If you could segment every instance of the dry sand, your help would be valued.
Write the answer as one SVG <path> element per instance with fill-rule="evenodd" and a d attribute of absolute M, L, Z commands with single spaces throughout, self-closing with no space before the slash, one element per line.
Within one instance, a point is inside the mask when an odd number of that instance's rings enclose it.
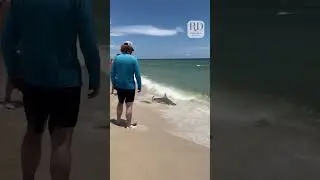
<path fill-rule="evenodd" d="M 195 144 L 186 140 L 173 136 L 165 131 L 165 120 L 161 118 L 159 110 L 162 106 L 154 104 L 146 104 L 137 100 L 134 105 L 133 117 L 133 121 L 137 121 L 140 124 L 135 128 L 131 129 L 127 129 L 112 124 L 110 127 L 111 132 L 110 156 L 111 176 L 110 180 L 197 180 L 210 180 L 210 153 L 209 149 Z M 110 101 L 110 107 L 111 119 L 116 118 L 116 114 L 117 96 L 111 96 Z"/>

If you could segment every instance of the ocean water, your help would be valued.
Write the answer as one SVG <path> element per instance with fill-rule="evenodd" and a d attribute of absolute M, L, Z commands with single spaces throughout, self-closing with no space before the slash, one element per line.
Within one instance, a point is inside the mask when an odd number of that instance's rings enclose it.
<path fill-rule="evenodd" d="M 319 32 L 320 28 L 319 22 L 320 18 L 319 8 L 305 8 L 292 6 L 291 9 L 282 9 L 276 6 L 256 7 L 254 5 L 230 6 L 226 4 L 217 11 L 215 23 L 212 27 L 216 28 L 215 34 L 210 35 L 214 38 L 214 59 L 211 70 L 211 86 L 212 116 L 211 126 L 218 131 L 221 126 L 228 127 L 235 124 L 252 126 L 257 122 L 263 120 L 275 126 L 279 123 L 286 126 L 295 126 L 302 131 L 304 126 L 319 124 L 320 115 L 316 112 L 320 111 L 320 70 L 320 57 L 319 48 L 320 36 Z M 282 11 L 286 11 L 289 15 L 278 15 Z"/>
<path fill-rule="evenodd" d="M 215 37 L 215 51 L 213 55 L 215 59 L 212 69 L 214 85 L 213 88 L 219 88 L 223 90 L 241 91 L 269 94 L 279 97 L 289 99 L 298 103 L 307 104 L 320 109 L 320 97 L 318 93 L 320 89 L 320 72 L 318 69 L 320 66 L 320 57 L 319 48 L 320 34 L 318 33 L 320 29 L 320 15 L 319 7 L 311 8 L 305 8 L 297 6 L 287 6 L 287 9 L 281 6 L 275 4 L 264 8 L 252 6 L 226 6 L 219 8 L 218 17 L 214 26 L 218 30 L 211 36 Z M 283 11 L 287 12 L 291 15 L 278 15 Z"/>
<path fill-rule="evenodd" d="M 162 60 L 140 60 L 141 71 L 142 75 L 142 81 L 144 88 L 147 88 L 148 93 L 157 96 L 163 96 L 164 93 L 178 105 L 169 107 L 162 111 L 162 115 L 167 121 L 171 125 L 167 130 L 171 133 L 206 147 L 210 147 L 210 59 L 190 59 L 186 60 L 182 59 L 164 59 Z"/>

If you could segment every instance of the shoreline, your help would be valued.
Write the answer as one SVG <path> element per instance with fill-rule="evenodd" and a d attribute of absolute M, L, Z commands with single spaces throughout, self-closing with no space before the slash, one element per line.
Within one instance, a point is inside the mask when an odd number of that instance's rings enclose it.
<path fill-rule="evenodd" d="M 170 99 L 177 104 L 174 106 L 153 102 L 152 101 L 152 97 L 163 97 L 159 93 L 149 89 L 148 86 L 143 86 L 141 93 L 136 93 L 135 102 L 138 105 L 148 109 L 148 111 L 153 111 L 159 118 L 158 122 L 156 122 L 163 130 L 172 135 L 194 143 L 195 144 L 210 149 L 210 114 L 207 112 L 211 109 L 207 106 L 209 106 L 209 102 L 199 99 L 187 99 L 183 100 L 170 97 L 170 94 L 167 94 Z M 205 110 L 201 109 L 205 107 Z"/>

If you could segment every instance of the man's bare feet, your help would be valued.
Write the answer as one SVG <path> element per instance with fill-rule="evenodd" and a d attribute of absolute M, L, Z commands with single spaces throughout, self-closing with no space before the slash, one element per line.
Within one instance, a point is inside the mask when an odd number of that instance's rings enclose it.
<path fill-rule="evenodd" d="M 137 126 L 139 124 L 136 122 L 132 123 L 130 124 L 132 125 L 126 125 L 125 128 L 133 128 Z"/>

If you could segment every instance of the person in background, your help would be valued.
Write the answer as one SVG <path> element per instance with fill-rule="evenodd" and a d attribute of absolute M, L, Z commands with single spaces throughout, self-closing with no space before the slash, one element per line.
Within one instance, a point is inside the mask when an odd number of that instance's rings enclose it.
<path fill-rule="evenodd" d="M 8 75 L 6 83 L 5 90 L 4 106 L 8 109 L 15 109 L 16 107 L 14 103 L 12 103 L 11 98 L 13 91 L 16 89 L 21 91 L 21 85 L 22 87 L 20 73 L 19 63 L 21 63 L 20 60 L 20 52 L 18 49 L 16 52 L 16 64 L 17 62 L 16 71 L 17 73 L 15 78 L 9 77 Z"/>
<path fill-rule="evenodd" d="M 110 62 L 110 70 L 111 70 L 113 62 L 114 62 L 114 59 L 111 59 Z M 110 86 L 112 86 L 111 93 L 111 94 L 115 94 L 114 91 L 115 90 L 113 85 Z M 120 55 L 121 54 L 116 54 L 116 56 Z"/>
<path fill-rule="evenodd" d="M 123 44 L 120 49 L 121 53 L 120 55 L 116 56 L 112 66 L 111 75 L 111 79 L 113 87 L 117 90 L 118 99 L 117 112 L 117 121 L 120 122 L 123 111 L 123 104 L 126 103 L 126 122 L 125 127 L 130 128 L 138 124 L 136 123 L 132 123 L 132 110 L 133 104 L 135 97 L 136 87 L 140 93 L 141 89 L 141 82 L 140 69 L 137 58 L 131 55 L 133 51 L 133 47 L 128 44 Z M 134 79 L 135 77 L 137 82 L 137 88 L 136 83 Z"/>
<path fill-rule="evenodd" d="M 85 60 L 85 64 L 88 70 L 89 76 L 89 89 L 88 98 L 94 98 L 99 94 L 100 82 L 100 59 L 95 35 L 93 27 L 92 6 L 90 0 L 47 0 L 43 1 L 33 0 L 12 0 L 10 8 L 6 18 L 6 22 L 2 36 L 1 46 L 6 68 L 9 77 L 15 82 L 17 75 L 16 51 L 19 43 L 21 63 L 21 75 L 23 83 L 22 91 L 24 108 L 27 122 L 26 132 L 24 136 L 21 148 L 22 180 L 34 180 L 36 172 L 38 168 L 41 157 L 41 150 L 43 133 L 47 122 L 50 135 L 51 145 L 50 173 L 52 180 L 69 180 L 72 154 L 71 150 L 73 133 L 74 128 L 77 124 L 81 95 L 82 78 L 81 77 L 81 66 L 77 56 L 77 39 L 79 39 L 80 46 Z"/>
<path fill-rule="evenodd" d="M 11 102 L 11 96 L 13 91 L 16 87 L 14 85 L 12 81 L 9 77 L 7 77 L 6 82 L 5 89 L 4 106 L 9 109 L 15 109 L 15 105 Z M 0 0 L 0 30 L 2 31 L 3 26 L 5 17 L 8 9 L 9 9 L 10 5 L 10 1 L 8 0 Z M 2 58 L 2 55 L 0 55 L 1 56 L 0 58 Z"/>

